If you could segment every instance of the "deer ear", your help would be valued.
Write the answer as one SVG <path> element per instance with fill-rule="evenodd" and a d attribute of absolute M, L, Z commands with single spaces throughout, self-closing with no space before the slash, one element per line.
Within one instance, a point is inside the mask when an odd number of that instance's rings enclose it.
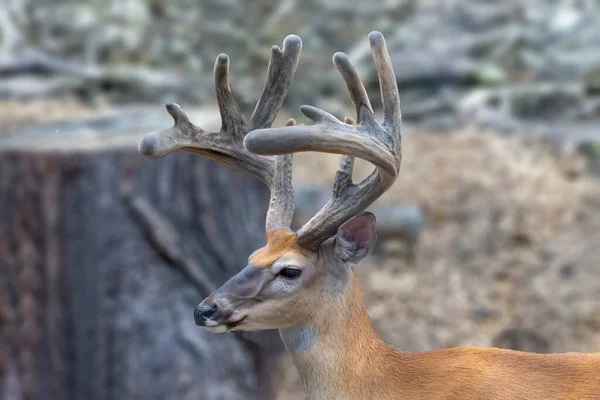
<path fill-rule="evenodd" d="M 368 255 L 374 246 L 376 241 L 376 234 L 375 230 L 376 220 L 374 215 L 369 212 L 364 212 L 344 223 L 338 230 L 335 239 L 334 250 L 336 258 L 345 263 L 358 263 Z"/>

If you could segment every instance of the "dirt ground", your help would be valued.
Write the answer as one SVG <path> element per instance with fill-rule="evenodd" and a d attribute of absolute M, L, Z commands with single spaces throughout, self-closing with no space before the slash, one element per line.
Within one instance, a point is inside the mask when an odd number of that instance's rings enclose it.
<path fill-rule="evenodd" d="M 383 255 L 370 258 L 355 268 L 374 327 L 386 341 L 405 351 L 418 351 L 468 345 L 505 347 L 537 352 L 600 351 L 600 181 L 586 173 L 585 160 L 539 142 L 527 143 L 516 137 L 504 137 L 488 132 L 463 131 L 447 134 L 417 132 L 403 138 L 403 163 L 400 177 L 390 191 L 379 201 L 383 203 L 421 205 L 426 211 L 427 221 L 415 260 L 409 261 L 403 243 L 387 243 Z M 295 157 L 295 178 L 297 182 L 332 181 L 338 157 L 300 154 Z M 303 399 L 299 379 L 289 357 L 285 355 L 280 362 L 286 376 L 276 378 L 277 399 Z M 364 176 L 371 167 L 360 163 L 356 176 Z"/>
<path fill-rule="evenodd" d="M 10 100 L 0 102 L 0 136 L 4 133 L 16 130 L 30 123 L 36 123 L 60 120 L 76 117 L 86 116 L 98 111 L 92 109 L 79 101 L 75 99 L 66 98 L 61 100 L 47 99 L 36 99 L 28 101 Z"/>

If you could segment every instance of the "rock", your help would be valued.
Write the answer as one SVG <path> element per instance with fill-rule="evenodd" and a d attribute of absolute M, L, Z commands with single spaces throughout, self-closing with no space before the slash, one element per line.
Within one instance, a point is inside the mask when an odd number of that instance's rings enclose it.
<path fill-rule="evenodd" d="M 585 81 L 585 88 L 588 93 L 600 94 L 600 64 L 597 67 L 591 70 L 586 74 Z"/>
<path fill-rule="evenodd" d="M 578 151 L 585 156 L 588 161 L 590 170 L 597 174 L 600 174 L 600 141 L 586 141 L 579 144 Z"/>

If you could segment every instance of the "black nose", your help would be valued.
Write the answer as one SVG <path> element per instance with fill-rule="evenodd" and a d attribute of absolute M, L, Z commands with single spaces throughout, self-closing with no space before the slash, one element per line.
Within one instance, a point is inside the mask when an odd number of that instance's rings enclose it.
<path fill-rule="evenodd" d="M 198 325 L 203 326 L 205 321 L 209 319 L 212 315 L 213 316 L 216 311 L 216 305 L 214 306 L 209 305 L 205 304 L 206 305 L 200 305 L 194 309 L 194 315 L 195 323 Z"/>

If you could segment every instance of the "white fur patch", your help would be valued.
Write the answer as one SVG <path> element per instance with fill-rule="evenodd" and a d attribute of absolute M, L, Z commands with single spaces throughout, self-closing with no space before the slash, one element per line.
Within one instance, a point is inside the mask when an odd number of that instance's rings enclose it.
<path fill-rule="evenodd" d="M 308 324 L 288 329 L 281 329 L 280 334 L 281 336 L 287 351 L 292 352 L 308 352 L 315 348 L 317 336 L 316 328 L 311 324 Z"/>

